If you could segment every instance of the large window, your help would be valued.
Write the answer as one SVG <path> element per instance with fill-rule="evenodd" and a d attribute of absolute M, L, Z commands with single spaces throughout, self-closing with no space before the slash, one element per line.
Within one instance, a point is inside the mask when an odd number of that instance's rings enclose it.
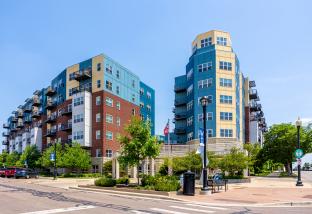
<path fill-rule="evenodd" d="M 209 137 L 213 137 L 213 129 L 207 129 L 207 136 Z"/>
<path fill-rule="evenodd" d="M 74 106 L 82 105 L 84 102 L 84 98 L 82 97 L 77 97 L 79 98 L 75 98 L 74 101 Z"/>
<path fill-rule="evenodd" d="M 107 106 L 113 107 L 113 99 L 109 97 L 106 97 L 106 98 L 105 102 Z"/>
<path fill-rule="evenodd" d="M 233 115 L 232 117 L 232 112 L 220 112 L 220 120 L 225 120 L 232 121 L 233 117 L 232 119 Z"/>
<path fill-rule="evenodd" d="M 224 95 L 220 95 L 220 103 L 225 104 L 232 104 L 232 96 Z"/>
<path fill-rule="evenodd" d="M 82 131 L 76 131 L 78 132 L 74 132 L 73 135 L 73 139 L 76 140 L 82 140 L 84 137 L 84 132 Z"/>
<path fill-rule="evenodd" d="M 187 119 L 187 126 L 192 126 L 193 122 L 193 116 L 189 117 Z"/>
<path fill-rule="evenodd" d="M 147 92 L 146 95 L 147 93 L 147 98 L 150 99 L 151 99 L 151 94 L 148 90 Z"/>
<path fill-rule="evenodd" d="M 112 74 L 112 66 L 106 65 L 107 67 L 106 68 L 106 72 Z"/>
<path fill-rule="evenodd" d="M 147 105 L 146 108 L 148 112 L 151 112 L 151 106 L 149 105 Z"/>
<path fill-rule="evenodd" d="M 120 94 L 120 87 L 118 86 L 116 86 L 116 94 Z"/>
<path fill-rule="evenodd" d="M 187 141 L 193 140 L 193 132 L 191 132 L 187 134 Z"/>
<path fill-rule="evenodd" d="M 213 120 L 213 112 L 207 112 L 206 115 L 206 120 L 209 121 Z M 199 114 L 198 115 L 198 120 L 199 122 L 203 121 L 203 113 Z"/>
<path fill-rule="evenodd" d="M 227 46 L 227 38 L 223 37 L 217 37 L 217 45 Z"/>
<path fill-rule="evenodd" d="M 101 86 L 101 80 L 97 80 L 97 88 L 100 88 Z"/>
<path fill-rule="evenodd" d="M 120 76 L 120 71 L 118 69 L 116 72 L 116 76 L 119 80 Z"/>
<path fill-rule="evenodd" d="M 199 64 L 198 67 L 198 72 L 204 72 L 210 70 L 212 70 L 212 62 L 206 62 L 208 63 Z"/>
<path fill-rule="evenodd" d="M 187 88 L 187 96 L 191 95 L 193 91 L 193 84 L 191 85 Z"/>
<path fill-rule="evenodd" d="M 206 47 L 212 45 L 212 37 L 207 37 L 209 38 L 202 39 L 201 42 L 201 48 Z"/>
<path fill-rule="evenodd" d="M 110 90 L 111 92 L 112 90 L 112 82 L 111 82 L 107 80 L 106 81 L 106 89 Z"/>
<path fill-rule="evenodd" d="M 96 130 L 96 140 L 102 139 L 101 138 L 101 131 L 100 130 Z"/>
<path fill-rule="evenodd" d="M 110 131 L 106 131 L 106 139 L 109 140 L 113 140 L 113 133 Z"/>
<path fill-rule="evenodd" d="M 219 69 L 224 70 L 226 70 L 231 71 L 232 69 L 232 63 L 231 62 L 219 61 Z"/>
<path fill-rule="evenodd" d="M 121 118 L 117 116 L 116 118 L 116 122 L 117 126 L 120 126 L 121 122 L 120 119 Z"/>
<path fill-rule="evenodd" d="M 223 87 L 232 87 L 232 79 L 220 78 L 220 86 Z"/>
<path fill-rule="evenodd" d="M 97 113 L 96 116 L 96 120 L 97 124 L 99 122 L 101 122 L 101 113 Z"/>
<path fill-rule="evenodd" d="M 98 63 L 97 66 L 97 71 L 100 71 L 101 69 L 101 63 Z"/>
<path fill-rule="evenodd" d="M 193 107 L 193 100 L 191 100 L 191 101 L 187 103 L 187 111 L 191 110 Z"/>
<path fill-rule="evenodd" d="M 113 123 L 113 116 L 109 114 L 106 114 L 106 122 L 109 123 Z"/>
<path fill-rule="evenodd" d="M 118 101 L 117 100 L 116 105 L 117 110 L 120 110 L 121 106 L 120 102 Z"/>
<path fill-rule="evenodd" d="M 207 88 L 212 86 L 212 78 L 208 78 L 210 79 L 199 80 L 198 83 L 198 87 L 199 89 L 203 88 Z"/>
<path fill-rule="evenodd" d="M 84 117 L 83 113 L 81 114 L 74 115 L 74 123 L 84 122 L 82 121 L 84 121 Z"/>
<path fill-rule="evenodd" d="M 96 99 L 96 103 L 97 107 L 99 105 L 101 105 L 101 96 L 97 96 Z"/>
<path fill-rule="evenodd" d="M 113 156 L 113 153 L 111 149 L 107 149 L 106 152 L 106 157 L 110 158 L 111 157 Z"/>
<path fill-rule="evenodd" d="M 233 137 L 233 130 L 231 129 L 220 129 L 220 137 Z"/>

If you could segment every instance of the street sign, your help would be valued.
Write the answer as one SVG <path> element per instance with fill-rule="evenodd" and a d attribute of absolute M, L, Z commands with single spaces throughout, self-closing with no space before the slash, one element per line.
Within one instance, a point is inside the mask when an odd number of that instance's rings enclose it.
<path fill-rule="evenodd" d="M 295 157 L 298 159 L 300 159 L 303 155 L 303 150 L 301 149 L 296 149 L 295 153 Z"/>
<path fill-rule="evenodd" d="M 52 153 L 50 155 L 50 161 L 55 161 L 55 155 L 56 154 Z"/>

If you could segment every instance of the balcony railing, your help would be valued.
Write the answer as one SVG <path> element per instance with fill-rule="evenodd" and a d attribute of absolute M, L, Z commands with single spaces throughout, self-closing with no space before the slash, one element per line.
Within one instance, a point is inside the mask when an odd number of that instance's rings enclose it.
<path fill-rule="evenodd" d="M 186 133 L 186 129 L 184 128 L 175 128 L 174 131 L 175 134 L 185 134 Z"/>
<path fill-rule="evenodd" d="M 259 100 L 258 94 L 256 89 L 251 89 L 249 92 L 249 98 L 253 100 Z"/>
<path fill-rule="evenodd" d="M 90 78 L 91 78 L 92 74 L 92 71 L 89 69 L 85 70 L 80 70 L 74 73 L 75 80 L 80 81 Z"/>
<path fill-rule="evenodd" d="M 185 92 L 187 89 L 188 88 L 184 85 L 175 85 L 174 87 L 174 91 L 177 92 Z"/>
<path fill-rule="evenodd" d="M 54 101 L 48 101 L 46 105 L 46 109 L 52 109 L 56 107 L 56 102 Z"/>
<path fill-rule="evenodd" d="M 56 121 L 57 116 L 55 115 L 52 115 L 48 116 L 45 122 L 46 123 L 51 123 Z"/>
<path fill-rule="evenodd" d="M 18 118 L 14 116 L 13 116 L 11 120 L 12 123 L 16 123 L 18 120 Z"/>
<path fill-rule="evenodd" d="M 34 97 L 33 100 L 32 106 L 37 106 L 41 105 L 39 97 Z"/>
<path fill-rule="evenodd" d="M 23 122 L 18 122 L 16 127 L 19 128 L 23 128 L 24 126 Z"/>
<path fill-rule="evenodd" d="M 182 99 L 184 98 L 180 99 L 182 98 L 178 99 L 175 99 L 175 106 L 179 106 L 186 105 L 187 102 L 186 99 Z"/>
<path fill-rule="evenodd" d="M 62 115 L 68 115 L 72 114 L 72 106 L 67 106 L 69 107 L 64 108 L 62 112 Z"/>
<path fill-rule="evenodd" d="M 24 112 L 26 113 L 30 113 L 32 110 L 33 109 L 29 106 L 28 106 L 24 108 Z"/>
<path fill-rule="evenodd" d="M 24 118 L 24 123 L 26 124 L 30 124 L 32 122 L 31 118 L 27 117 L 28 118 Z"/>
<path fill-rule="evenodd" d="M 18 128 L 14 126 L 9 130 L 13 133 L 14 133 L 18 131 L 17 129 Z"/>
<path fill-rule="evenodd" d="M 47 129 L 46 137 L 51 137 L 55 136 L 57 131 L 55 130 L 57 129 Z"/>
<path fill-rule="evenodd" d="M 7 129 L 11 128 L 10 127 L 8 123 L 4 123 L 3 126 L 3 128 Z"/>
<path fill-rule="evenodd" d="M 15 115 L 19 118 L 23 118 L 24 115 L 22 110 L 18 110 L 20 111 L 17 111 L 17 115 Z"/>
<path fill-rule="evenodd" d="M 72 128 L 72 123 L 70 122 L 66 123 L 61 125 L 61 130 L 64 131 L 70 131 Z"/>
<path fill-rule="evenodd" d="M 186 113 L 176 113 L 175 116 L 175 120 L 182 120 L 187 118 L 187 117 Z"/>
<path fill-rule="evenodd" d="M 7 140 L 3 140 L 2 143 L 2 145 L 8 145 L 9 143 L 9 141 Z"/>
<path fill-rule="evenodd" d="M 250 111 L 253 112 L 261 111 L 262 106 L 260 106 L 262 105 L 258 103 L 254 103 L 250 105 Z"/>
<path fill-rule="evenodd" d="M 256 87 L 256 85 L 255 81 L 249 81 L 249 87 Z"/>
<path fill-rule="evenodd" d="M 39 118 L 41 116 L 39 111 L 36 111 L 36 110 L 32 112 L 32 118 Z"/>
<path fill-rule="evenodd" d="M 57 93 L 56 92 L 56 91 L 53 87 L 49 86 L 47 89 L 46 94 L 46 96 L 52 96 Z"/>
<path fill-rule="evenodd" d="M 7 137 L 11 135 L 10 134 L 8 131 L 4 131 L 2 134 L 3 137 Z"/>

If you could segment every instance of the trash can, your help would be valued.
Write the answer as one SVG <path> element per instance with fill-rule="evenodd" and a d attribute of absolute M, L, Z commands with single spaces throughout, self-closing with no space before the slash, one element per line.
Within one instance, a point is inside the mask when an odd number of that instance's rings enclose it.
<path fill-rule="evenodd" d="M 185 172 L 183 176 L 183 195 L 192 195 L 192 197 L 195 193 L 195 173 L 188 171 L 189 172 Z"/>

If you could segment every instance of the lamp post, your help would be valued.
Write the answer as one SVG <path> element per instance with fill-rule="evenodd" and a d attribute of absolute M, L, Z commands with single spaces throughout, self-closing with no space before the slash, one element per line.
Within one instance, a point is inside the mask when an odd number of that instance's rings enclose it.
<path fill-rule="evenodd" d="M 297 122 L 296 120 L 297 134 L 297 149 L 300 149 L 300 127 L 302 126 L 302 122 L 298 116 Z M 300 158 L 298 158 L 297 165 L 298 170 L 298 174 L 296 186 L 303 186 L 303 184 L 301 180 L 301 167 Z"/>
<path fill-rule="evenodd" d="M 56 143 L 58 142 L 54 141 L 54 180 L 56 180 L 56 172 L 57 174 L 56 169 Z"/>
<path fill-rule="evenodd" d="M 208 104 L 208 98 L 207 96 L 203 96 L 200 100 L 201 106 L 202 104 L 203 112 L 203 120 L 204 138 L 204 158 L 203 175 L 203 185 L 202 189 L 201 189 L 203 193 L 208 193 L 207 173 L 207 157 L 206 150 L 207 138 L 206 121 L 206 108 Z"/>

